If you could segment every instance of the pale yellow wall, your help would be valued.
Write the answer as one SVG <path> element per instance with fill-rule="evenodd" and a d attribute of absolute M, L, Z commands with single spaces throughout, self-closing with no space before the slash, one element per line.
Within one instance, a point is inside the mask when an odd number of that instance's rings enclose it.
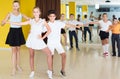
<path fill-rule="evenodd" d="M 82 5 L 82 19 L 84 19 L 84 15 L 88 13 L 88 5 Z"/>
<path fill-rule="evenodd" d="M 35 1 L 37 0 L 20 0 L 21 8 L 21 13 L 22 13 L 28 16 L 28 17 L 32 17 L 32 12 L 34 5 L 35 7 Z M 29 31 L 30 32 L 29 28 L 30 30 L 30 26 L 28 24 L 27 26 L 23 26 L 23 31 L 25 38 L 26 39 L 28 35 Z"/>
<path fill-rule="evenodd" d="M 35 5 L 35 0 L 20 0 L 21 10 L 22 13 L 28 16 L 32 16 L 32 10 Z M 8 13 L 9 12 L 12 10 L 12 4 L 13 0 L 0 0 L 0 22 L 3 18 L 4 20 L 4 18 Z M 9 31 L 9 25 L 7 24 L 3 27 L 0 26 L 0 48 L 8 48 L 9 46 L 5 44 L 6 38 Z M 25 26 L 27 27 L 23 27 L 23 31 L 25 36 L 26 39 L 29 32 L 29 26 Z"/>
<path fill-rule="evenodd" d="M 61 15 L 62 13 L 66 15 L 66 5 L 65 4 L 61 4 Z"/>
<path fill-rule="evenodd" d="M 12 1 L 14 0 L 0 0 L 0 23 L 1 21 L 1 20 L 5 18 L 5 17 L 8 13 L 9 12 L 11 11 L 12 7 Z M 6 37 L 8 33 L 9 29 L 9 25 L 7 24 L 3 27 L 0 26 L 0 47 L 8 47 L 8 45 L 5 45 Z"/>
<path fill-rule="evenodd" d="M 74 2 L 69 2 L 69 14 L 74 14 L 75 16 L 76 19 L 76 3 Z"/>

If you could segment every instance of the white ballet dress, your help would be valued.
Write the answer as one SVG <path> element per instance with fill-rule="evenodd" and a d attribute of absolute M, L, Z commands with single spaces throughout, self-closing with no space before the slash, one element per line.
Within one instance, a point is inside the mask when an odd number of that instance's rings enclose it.
<path fill-rule="evenodd" d="M 46 48 L 44 47 L 48 47 L 47 46 L 43 40 L 37 37 L 40 35 L 41 35 L 45 28 L 44 23 L 45 20 L 43 19 L 41 19 L 37 22 L 33 19 L 30 20 L 31 29 L 26 42 L 26 46 L 29 48 L 35 49 L 36 50 L 40 50 Z"/>

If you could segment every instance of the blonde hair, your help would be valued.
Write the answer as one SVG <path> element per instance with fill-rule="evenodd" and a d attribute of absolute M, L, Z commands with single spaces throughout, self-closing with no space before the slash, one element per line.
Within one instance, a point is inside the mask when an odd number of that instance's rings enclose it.
<path fill-rule="evenodd" d="M 39 17 L 41 17 L 41 13 L 42 15 L 41 10 L 39 7 L 34 7 L 33 10 L 36 9 L 38 9 L 40 13 Z"/>
<path fill-rule="evenodd" d="M 14 3 L 18 3 L 19 5 L 20 6 L 20 2 L 18 0 L 14 0 L 13 3 L 14 5 Z M 19 12 L 20 8 L 19 6 L 18 10 Z"/>
<path fill-rule="evenodd" d="M 20 3 L 18 0 L 14 0 L 13 3 L 17 3 L 20 4 Z"/>
<path fill-rule="evenodd" d="M 34 7 L 33 10 L 36 9 L 38 9 L 41 14 L 41 11 L 39 7 Z"/>

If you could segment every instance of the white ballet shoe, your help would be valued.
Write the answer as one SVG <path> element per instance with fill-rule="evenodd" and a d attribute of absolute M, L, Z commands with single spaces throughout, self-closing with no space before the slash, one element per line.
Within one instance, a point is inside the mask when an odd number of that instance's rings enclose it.
<path fill-rule="evenodd" d="M 48 76 L 49 79 L 53 79 L 52 76 L 52 71 L 48 70 L 47 72 Z"/>
<path fill-rule="evenodd" d="M 32 71 L 29 76 L 30 78 L 34 77 L 34 71 Z"/>

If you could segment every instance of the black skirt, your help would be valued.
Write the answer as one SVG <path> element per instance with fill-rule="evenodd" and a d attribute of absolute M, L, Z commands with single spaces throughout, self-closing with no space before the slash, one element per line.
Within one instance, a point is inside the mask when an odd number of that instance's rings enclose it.
<path fill-rule="evenodd" d="M 10 28 L 10 30 L 7 37 L 6 41 L 6 45 L 7 44 L 11 46 L 20 46 L 24 44 L 25 44 L 25 40 L 22 30 L 22 28 Z"/>
<path fill-rule="evenodd" d="M 66 33 L 65 29 L 62 28 L 61 30 L 61 34 L 65 34 Z"/>
<path fill-rule="evenodd" d="M 100 31 L 99 35 L 101 40 L 103 40 L 107 38 L 109 38 L 109 32 L 101 31 Z"/>
<path fill-rule="evenodd" d="M 47 37 L 42 40 L 47 44 L 48 37 L 47 39 Z M 42 35 L 43 36 L 48 32 L 43 32 Z"/>

